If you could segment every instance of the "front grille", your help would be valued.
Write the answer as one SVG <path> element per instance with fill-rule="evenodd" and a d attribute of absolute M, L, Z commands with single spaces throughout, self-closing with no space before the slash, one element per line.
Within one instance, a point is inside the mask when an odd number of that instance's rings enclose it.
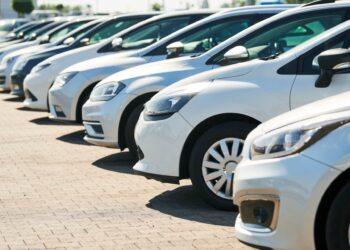
<path fill-rule="evenodd" d="M 0 85 L 4 85 L 6 81 L 6 76 L 4 76 L 0 75 Z"/>

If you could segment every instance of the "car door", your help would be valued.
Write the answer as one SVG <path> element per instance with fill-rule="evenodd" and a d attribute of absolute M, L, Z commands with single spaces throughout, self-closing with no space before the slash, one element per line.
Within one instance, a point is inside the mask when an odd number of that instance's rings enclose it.
<path fill-rule="evenodd" d="M 337 36 L 332 38 L 306 53 L 298 58 L 298 71 L 297 76 L 293 85 L 290 97 L 290 102 L 291 110 L 305 104 L 313 102 L 323 98 L 341 93 L 350 90 L 350 74 L 348 73 L 334 75 L 330 86 L 323 88 L 316 87 L 315 83 L 321 73 L 317 61 L 318 55 L 324 51 L 335 48 L 350 48 L 350 28 Z"/>

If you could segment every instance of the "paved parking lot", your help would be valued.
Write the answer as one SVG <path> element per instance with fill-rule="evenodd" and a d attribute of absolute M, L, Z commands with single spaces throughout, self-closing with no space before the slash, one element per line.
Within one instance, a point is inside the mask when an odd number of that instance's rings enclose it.
<path fill-rule="evenodd" d="M 117 248 L 126 249 L 192 249 L 196 248 L 203 249 L 248 249 L 234 238 L 234 213 L 217 211 L 203 203 L 196 195 L 187 181 L 183 182 L 181 186 L 163 184 L 132 175 L 132 163 L 127 153 L 119 153 L 115 150 L 86 145 L 82 139 L 83 133 L 82 126 L 55 123 L 47 119 L 47 113 L 24 110 L 19 100 L 8 94 L 0 93 L 0 249 L 37 249 L 52 248 L 113 249 Z"/>

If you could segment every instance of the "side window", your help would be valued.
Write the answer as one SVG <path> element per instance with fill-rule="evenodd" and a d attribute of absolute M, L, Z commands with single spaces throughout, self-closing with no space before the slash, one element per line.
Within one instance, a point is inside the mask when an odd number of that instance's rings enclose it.
<path fill-rule="evenodd" d="M 56 42 L 57 40 L 67 34 L 81 25 L 83 23 L 76 23 L 74 24 L 73 24 L 62 29 L 52 34 L 49 40 L 50 43 Z"/>
<path fill-rule="evenodd" d="M 304 75 L 315 74 L 319 74 L 320 72 L 319 66 L 317 60 L 320 53 L 327 50 L 337 48 L 344 48 L 348 49 L 350 46 L 350 37 L 349 32 L 350 30 L 347 30 L 347 31 L 340 35 L 335 38 L 333 38 L 312 50 L 298 58 L 299 64 L 298 74 Z"/>
<path fill-rule="evenodd" d="M 232 36 L 249 27 L 251 21 L 249 18 L 245 18 L 239 19 L 235 18 L 234 20 L 230 19 L 222 20 L 213 25 L 209 24 L 179 40 L 184 44 L 184 53 L 201 53 L 209 50 L 227 39 Z"/>
<path fill-rule="evenodd" d="M 178 17 L 174 18 L 151 23 L 131 33 L 124 36 L 123 39 L 122 49 L 126 50 L 129 49 L 135 49 L 142 48 L 151 44 L 176 31 L 186 26 L 190 23 L 190 17 Z"/>
<path fill-rule="evenodd" d="M 230 49 L 237 45 L 241 45 L 247 48 L 250 60 L 258 58 L 262 58 L 283 53 L 299 45 L 308 40 L 333 27 L 344 21 L 347 10 L 345 9 L 328 11 L 314 11 L 311 13 L 305 13 L 286 18 L 270 24 L 263 28 L 256 31 L 250 35 L 233 44 L 215 56 L 209 63 L 216 63 L 222 59 L 224 54 Z"/>
<path fill-rule="evenodd" d="M 115 22 L 113 22 L 106 26 L 101 29 L 94 34 L 90 37 L 90 44 L 95 44 L 101 41 L 102 40 L 112 36 L 113 35 L 135 24 L 140 20 L 138 19 L 134 19 L 132 20 L 119 20 Z"/>
<path fill-rule="evenodd" d="M 207 51 L 224 41 L 230 37 L 249 27 L 253 22 L 253 16 L 248 16 L 240 18 L 234 17 L 224 19 L 207 24 L 200 27 L 195 30 L 192 30 L 170 41 L 154 51 L 149 54 L 156 55 L 162 55 L 166 54 L 166 47 L 170 44 L 174 42 L 182 42 L 184 45 L 184 50 L 182 54 L 198 53 L 202 53 Z"/>

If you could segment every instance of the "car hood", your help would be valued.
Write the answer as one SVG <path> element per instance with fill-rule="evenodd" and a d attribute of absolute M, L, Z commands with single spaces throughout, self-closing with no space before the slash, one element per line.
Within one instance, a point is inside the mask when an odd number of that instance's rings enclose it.
<path fill-rule="evenodd" d="M 0 52 L 9 52 L 17 50 L 15 49 L 20 49 L 25 48 L 36 45 L 39 43 L 36 41 L 27 41 L 29 42 L 24 42 L 16 44 L 11 45 L 7 47 L 1 49 Z"/>
<path fill-rule="evenodd" d="M 306 120 L 318 117 L 324 115 L 334 114 L 339 112 L 350 111 L 350 101 L 349 103 L 350 95 L 350 91 L 341 94 L 326 98 L 298 108 L 291 111 L 278 116 L 262 124 L 260 127 L 263 133 L 266 133 L 289 125 Z"/>
<path fill-rule="evenodd" d="M 70 72 L 74 71 L 79 72 L 85 71 L 96 70 L 103 68 L 113 67 L 117 67 L 123 63 L 127 64 L 131 61 L 137 59 L 139 59 L 144 60 L 140 57 L 138 57 L 138 54 L 130 51 L 131 52 L 127 52 L 115 53 L 84 61 L 73 65 L 64 70 L 63 72 Z"/>
<path fill-rule="evenodd" d="M 10 54 L 11 57 L 15 57 L 20 56 L 26 54 L 32 53 L 39 52 L 39 51 L 47 48 L 50 47 L 50 44 L 44 44 L 42 45 L 37 45 L 25 48 L 15 51 Z"/>
<path fill-rule="evenodd" d="M 236 77 L 247 75 L 260 65 L 264 61 L 258 60 L 254 60 L 248 62 L 240 63 L 233 65 L 221 67 L 220 68 L 198 74 L 184 79 L 173 84 L 166 88 L 162 91 L 163 93 L 177 91 L 178 88 L 182 88 L 200 82 L 205 82 L 209 81 L 209 82 L 221 79 Z"/>
<path fill-rule="evenodd" d="M 88 51 L 93 50 L 97 50 L 100 46 L 100 44 L 97 44 L 93 45 L 77 48 L 67 51 L 64 53 L 59 54 L 54 56 L 50 58 L 50 62 L 61 61 L 59 60 L 64 59 L 68 56 L 79 56 L 79 54 L 83 54 L 87 52 Z"/>
<path fill-rule="evenodd" d="M 117 73 L 108 78 L 111 80 L 122 81 L 126 85 L 131 84 L 134 80 L 139 79 L 145 77 L 160 76 L 160 75 L 172 72 L 174 73 L 192 69 L 195 67 L 194 58 L 188 57 L 182 57 L 174 59 L 167 60 L 154 62 L 145 64 L 127 69 Z"/>

